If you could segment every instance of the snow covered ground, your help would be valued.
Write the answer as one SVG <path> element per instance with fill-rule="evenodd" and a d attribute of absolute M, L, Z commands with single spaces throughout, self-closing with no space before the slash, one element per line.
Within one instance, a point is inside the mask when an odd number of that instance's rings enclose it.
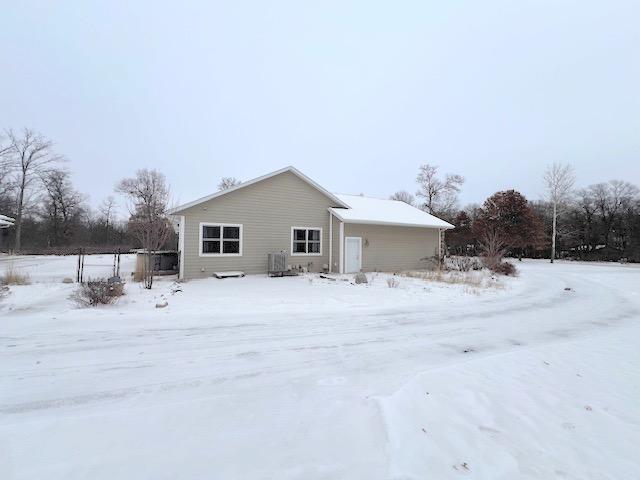
<path fill-rule="evenodd" d="M 0 254 L 0 276 L 8 266 L 28 275 L 32 283 L 45 283 L 60 282 L 65 278 L 76 279 L 78 255 L 57 256 L 49 255 L 33 255 L 13 256 Z M 84 278 L 109 277 L 113 275 L 114 255 L 89 255 L 85 256 L 84 273 Z M 121 276 L 127 279 L 135 268 L 135 254 L 122 254 L 120 262 Z"/>
<path fill-rule="evenodd" d="M 317 275 L 271 279 L 259 276 L 221 280 L 211 279 L 188 282 L 175 294 L 171 279 L 162 279 L 151 293 L 130 282 L 117 305 L 93 309 L 78 309 L 67 298 L 75 286 L 59 281 L 70 274 L 66 263 L 54 257 L 37 259 L 31 285 L 14 288 L 0 305 L 0 479 L 218 478 L 287 479 L 365 478 L 370 479 L 632 479 L 640 476 L 640 348 L 640 268 L 619 265 L 531 262 L 519 263 L 520 278 L 501 280 L 498 287 L 476 288 L 401 278 L 399 288 L 388 288 L 385 274 L 374 275 L 369 286 L 320 279 Z M 169 307 L 155 309 L 158 299 L 167 298 Z"/>

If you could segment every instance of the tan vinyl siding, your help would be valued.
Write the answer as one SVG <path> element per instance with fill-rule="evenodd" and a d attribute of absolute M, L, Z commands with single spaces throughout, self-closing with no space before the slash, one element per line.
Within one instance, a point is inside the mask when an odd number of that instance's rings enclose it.
<path fill-rule="evenodd" d="M 339 219 L 332 215 L 333 229 L 333 240 L 332 244 L 333 248 L 332 257 L 332 267 L 331 271 L 334 273 L 338 273 L 340 264 L 340 223 L 341 223 Z"/>
<path fill-rule="evenodd" d="M 311 261 L 310 271 L 322 271 L 323 265 L 328 264 L 329 248 L 329 215 L 327 209 L 332 206 L 336 206 L 334 202 L 309 184 L 290 172 L 285 172 L 278 175 L 199 204 L 179 212 L 184 218 L 184 278 L 188 279 L 211 276 L 213 272 L 239 270 L 248 274 L 265 273 L 267 269 L 267 254 L 284 250 L 290 254 L 291 244 L 291 226 L 322 228 L 322 256 L 288 256 L 288 264 L 305 266 Z M 200 257 L 199 228 L 201 222 L 236 224 L 243 224 L 242 256 L 224 257 Z"/>
<path fill-rule="evenodd" d="M 426 264 L 419 259 L 436 255 L 438 246 L 438 229 L 429 228 L 352 224 L 345 224 L 345 236 L 362 237 L 362 271 L 377 271 L 394 272 L 398 271 L 425 268 Z"/>

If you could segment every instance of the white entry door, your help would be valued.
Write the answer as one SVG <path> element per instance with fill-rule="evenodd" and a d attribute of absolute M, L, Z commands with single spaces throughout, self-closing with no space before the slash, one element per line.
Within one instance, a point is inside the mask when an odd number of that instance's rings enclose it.
<path fill-rule="evenodd" d="M 362 266 L 362 241 L 361 237 L 345 237 L 345 273 L 355 273 L 360 271 Z"/>

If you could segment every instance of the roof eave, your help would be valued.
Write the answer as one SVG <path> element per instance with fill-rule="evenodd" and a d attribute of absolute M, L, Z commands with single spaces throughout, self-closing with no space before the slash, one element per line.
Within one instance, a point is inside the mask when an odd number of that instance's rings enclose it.
<path fill-rule="evenodd" d="M 446 222 L 443 222 L 447 225 L 431 225 L 411 223 L 395 222 L 374 221 L 358 219 L 347 219 L 338 214 L 333 208 L 329 208 L 332 214 L 333 214 L 341 221 L 345 223 L 352 224 L 376 225 L 389 226 L 402 226 L 406 227 L 427 228 L 431 228 L 447 230 L 455 228 L 454 226 Z"/>

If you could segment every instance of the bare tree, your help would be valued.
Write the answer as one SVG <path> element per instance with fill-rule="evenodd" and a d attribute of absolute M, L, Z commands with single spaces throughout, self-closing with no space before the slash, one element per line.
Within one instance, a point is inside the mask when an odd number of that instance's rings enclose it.
<path fill-rule="evenodd" d="M 7 142 L 6 138 L 0 133 L 0 176 L 3 172 L 7 172 L 9 170 L 11 162 L 10 155 L 12 148 L 12 144 Z"/>
<path fill-rule="evenodd" d="M 38 133 L 25 127 L 19 135 L 12 130 L 8 130 L 6 134 L 9 140 L 9 148 L 7 152 L 10 168 L 15 171 L 17 176 L 16 180 L 17 196 L 16 204 L 15 237 L 14 250 L 19 251 L 21 247 L 21 237 L 25 202 L 28 189 L 32 186 L 33 182 L 43 178 L 47 171 L 56 163 L 62 161 L 63 157 L 53 152 L 53 143 Z"/>
<path fill-rule="evenodd" d="M 106 240 L 107 243 L 110 243 L 110 231 L 115 220 L 115 216 L 116 212 L 117 204 L 113 196 L 106 197 L 98 208 L 100 216 L 99 220 L 104 223 Z"/>
<path fill-rule="evenodd" d="M 240 184 L 240 180 L 237 179 L 233 177 L 222 177 L 218 185 L 218 189 L 221 190 L 225 190 L 236 186 Z"/>
<path fill-rule="evenodd" d="M 419 167 L 419 173 L 416 180 L 420 188 L 416 195 L 425 199 L 422 208 L 431 214 L 438 215 L 447 214 L 451 216 L 457 204 L 457 198 L 465 179 L 461 175 L 447 174 L 443 180 L 437 177 L 438 167 L 429 164 L 425 164 Z"/>
<path fill-rule="evenodd" d="M 406 191 L 398 191 L 391 195 L 389 199 L 394 200 L 403 202 L 413 206 L 415 203 L 415 198 L 413 195 Z"/>
<path fill-rule="evenodd" d="M 42 202 L 42 210 L 46 228 L 48 246 L 60 246 L 68 244 L 74 233 L 74 229 L 80 222 L 80 217 L 84 210 L 84 196 L 73 188 L 68 171 L 60 169 L 50 169 L 42 178 L 46 193 Z"/>
<path fill-rule="evenodd" d="M 550 262 L 553 263 L 556 256 L 557 222 L 558 214 L 559 210 L 566 205 L 572 193 L 575 177 L 573 169 L 571 165 L 564 165 L 559 163 L 555 163 L 548 167 L 544 175 L 547 197 L 552 206 L 552 245 L 551 249 Z"/>
<path fill-rule="evenodd" d="M 128 226 L 130 232 L 141 244 L 147 255 L 147 261 L 143 263 L 142 277 L 145 288 L 151 289 L 153 285 L 153 254 L 165 244 L 171 233 L 171 224 L 166 216 L 167 207 L 169 200 L 169 189 L 164 175 L 156 170 L 141 169 L 137 171 L 134 178 L 123 179 L 116 187 L 116 191 L 126 196 L 130 204 L 130 211 L 131 215 Z"/>
<path fill-rule="evenodd" d="M 597 208 L 591 190 L 588 188 L 584 188 L 577 191 L 577 207 L 582 218 L 581 239 L 580 249 L 589 252 L 594 250 L 597 242 L 596 219 Z"/>
<path fill-rule="evenodd" d="M 619 180 L 612 180 L 608 182 L 592 185 L 588 188 L 597 212 L 599 213 L 602 225 L 602 230 L 605 246 L 610 246 L 611 235 L 614 225 L 619 218 L 625 208 L 633 199 L 637 197 L 639 191 L 637 187 L 631 183 Z"/>
<path fill-rule="evenodd" d="M 0 213 L 9 213 L 9 206 L 12 202 L 11 199 L 13 187 L 13 183 L 11 180 L 12 168 L 10 154 L 11 144 L 6 142 L 5 138 L 0 133 Z"/>

